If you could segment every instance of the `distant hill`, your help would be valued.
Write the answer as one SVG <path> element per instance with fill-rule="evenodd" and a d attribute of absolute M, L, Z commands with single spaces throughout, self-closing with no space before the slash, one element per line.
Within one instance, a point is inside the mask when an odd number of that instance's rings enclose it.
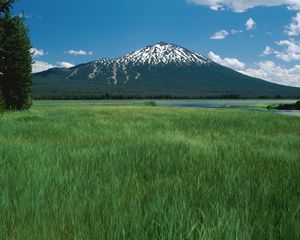
<path fill-rule="evenodd" d="M 115 59 L 104 59 L 75 66 L 69 69 L 63 68 L 54 68 L 40 73 L 34 74 L 34 97 L 37 99 L 92 99 L 115 98 L 212 98 L 218 97 L 222 98 L 257 97 L 300 97 L 300 88 L 287 87 L 244 75 L 233 70 L 220 65 L 201 55 L 179 46 L 172 44 L 160 42 Z"/>

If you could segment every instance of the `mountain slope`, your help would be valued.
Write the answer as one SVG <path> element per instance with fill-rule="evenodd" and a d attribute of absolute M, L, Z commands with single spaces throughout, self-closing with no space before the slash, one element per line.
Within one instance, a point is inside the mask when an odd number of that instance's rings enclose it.
<path fill-rule="evenodd" d="M 115 59 L 103 59 L 85 64 L 78 65 L 69 69 L 53 69 L 40 73 L 34 75 L 34 98 L 46 98 L 68 99 L 81 98 L 119 98 L 176 97 L 190 98 L 203 97 L 216 97 L 229 96 L 252 97 L 273 97 L 277 96 L 288 97 L 300 96 L 300 89 L 278 85 L 258 79 L 243 75 L 231 69 L 222 66 L 199 54 L 176 45 L 160 42 Z"/>

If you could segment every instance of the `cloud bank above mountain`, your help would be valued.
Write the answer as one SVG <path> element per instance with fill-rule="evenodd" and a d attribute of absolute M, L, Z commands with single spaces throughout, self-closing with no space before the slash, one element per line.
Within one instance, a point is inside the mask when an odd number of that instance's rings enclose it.
<path fill-rule="evenodd" d="M 285 5 L 291 10 L 300 10 L 300 1 L 298 0 L 251 0 L 253 1 L 245 0 L 187 0 L 188 2 L 196 4 L 210 7 L 213 10 L 221 10 L 230 9 L 235 12 L 244 12 L 248 10 L 249 9 L 256 7 L 269 7 L 276 6 Z"/>

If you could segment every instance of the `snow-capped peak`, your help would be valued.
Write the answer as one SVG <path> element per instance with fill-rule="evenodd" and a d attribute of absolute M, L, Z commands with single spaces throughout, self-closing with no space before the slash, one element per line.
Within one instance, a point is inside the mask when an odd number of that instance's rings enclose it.
<path fill-rule="evenodd" d="M 211 62 L 209 59 L 199 54 L 186 49 L 174 44 L 167 43 L 163 42 L 159 42 L 159 43 L 152 45 L 146 47 L 124 56 L 119 59 L 122 63 L 133 63 L 134 65 L 147 64 L 153 65 L 164 64 L 168 64 L 173 63 L 177 65 L 192 64 L 207 64 Z"/>
<path fill-rule="evenodd" d="M 90 62 L 89 64 L 92 68 L 88 75 L 88 79 L 94 80 L 100 75 L 104 76 L 107 80 L 109 84 L 113 84 L 117 85 L 120 79 L 126 84 L 131 78 L 137 80 L 145 74 L 143 66 L 146 66 L 146 69 L 150 70 L 156 66 L 163 67 L 168 64 L 175 65 L 179 67 L 194 65 L 207 65 L 213 62 L 211 60 L 197 53 L 184 48 L 177 45 L 163 42 L 159 42 L 136 51 L 119 58 L 111 59 L 104 58 L 94 62 Z M 71 79 L 79 74 L 79 67 L 74 67 L 67 79 Z"/>

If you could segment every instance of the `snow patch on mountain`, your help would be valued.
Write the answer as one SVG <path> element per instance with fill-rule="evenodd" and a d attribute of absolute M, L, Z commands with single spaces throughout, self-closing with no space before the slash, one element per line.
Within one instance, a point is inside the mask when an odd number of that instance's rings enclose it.
<path fill-rule="evenodd" d="M 134 65 L 148 64 L 154 66 L 152 65 L 169 64 L 175 64 L 181 66 L 187 64 L 209 64 L 211 61 L 207 58 L 199 54 L 186 49 L 176 45 L 162 42 L 161 42 L 154 45 L 148 46 L 115 60 L 124 64 L 128 64 L 130 63 Z"/>
<path fill-rule="evenodd" d="M 126 65 L 124 64 L 123 63 L 122 68 L 123 72 L 126 78 L 125 83 L 129 81 L 129 77 L 130 78 L 128 74 Z"/>
<path fill-rule="evenodd" d="M 70 79 L 72 77 L 77 75 L 78 73 L 78 68 L 77 68 L 67 77 L 65 78 Z"/>
<path fill-rule="evenodd" d="M 101 73 L 109 74 L 107 78 L 108 82 L 116 85 L 121 75 L 123 80 L 125 76 L 124 84 L 126 83 L 131 79 L 130 76 L 136 80 L 140 78 L 141 74 L 138 67 L 145 66 L 150 72 L 153 67 L 172 64 L 180 67 L 190 65 L 198 65 L 209 64 L 213 62 L 211 60 L 197 53 L 184 48 L 177 45 L 163 42 L 159 42 L 159 43 L 145 47 L 136 51 L 126 55 L 119 58 L 111 59 L 107 59 L 107 58 L 96 61 L 93 63 L 92 72 L 88 74 L 89 79 L 95 79 Z"/>
<path fill-rule="evenodd" d="M 112 73 L 113 75 L 108 79 L 113 81 L 111 82 L 115 85 L 117 85 L 118 80 L 117 79 L 117 73 L 118 69 L 117 68 L 117 64 L 115 63 L 114 62 L 113 67 Z"/>
<path fill-rule="evenodd" d="M 89 74 L 89 79 L 95 79 L 96 77 L 99 73 L 99 66 L 98 68 L 97 63 L 94 63 L 93 68 L 94 68 L 92 73 Z"/>
<path fill-rule="evenodd" d="M 138 73 L 137 74 L 135 77 L 136 80 L 138 80 L 141 75 L 142 74 Z"/>

